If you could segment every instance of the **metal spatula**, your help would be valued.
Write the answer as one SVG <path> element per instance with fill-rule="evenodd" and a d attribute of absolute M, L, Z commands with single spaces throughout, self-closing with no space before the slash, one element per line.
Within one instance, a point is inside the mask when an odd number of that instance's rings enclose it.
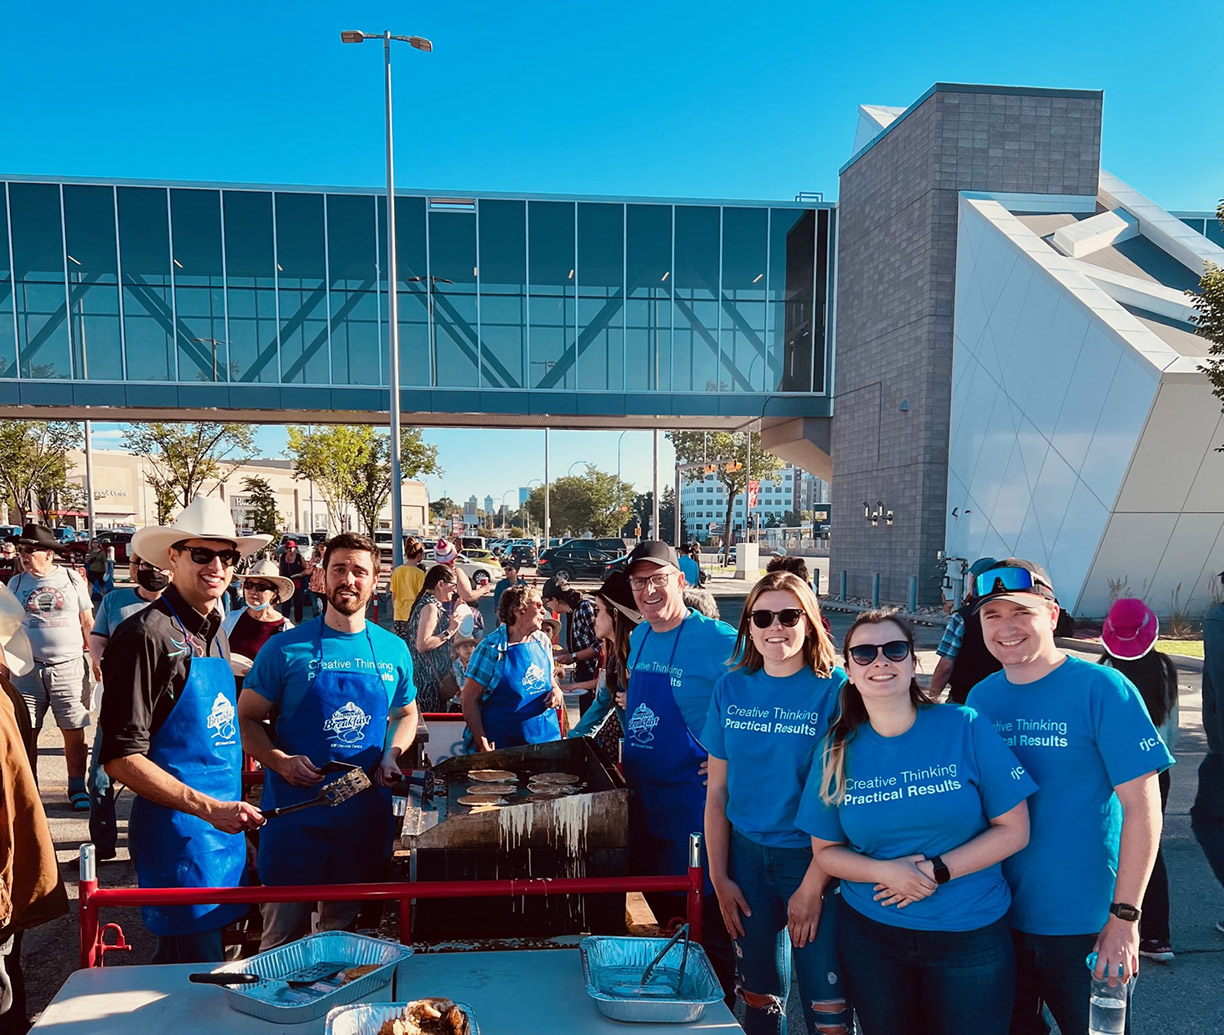
<path fill-rule="evenodd" d="M 619 983 L 613 987 L 613 994 L 626 998 L 674 998 L 678 996 L 682 987 L 690 941 L 689 923 L 684 923 L 656 954 L 644 970 L 639 984 L 635 985 L 630 982 Z M 655 968 L 682 936 L 684 940 L 684 947 L 678 972 L 673 980 L 670 974 L 660 975 L 655 984 L 650 984 Z"/>
<path fill-rule="evenodd" d="M 189 980 L 194 983 L 221 985 L 238 985 L 282 982 L 291 988 L 304 987 L 334 976 L 347 969 L 351 965 L 345 962 L 325 961 L 305 966 L 281 978 L 267 978 L 251 972 L 216 972 L 194 973 L 189 975 Z"/>
<path fill-rule="evenodd" d="M 260 812 L 264 818 L 272 818 L 308 808 L 319 806 L 335 807 L 371 787 L 371 781 L 364 771 L 356 768 L 323 787 L 315 798 L 292 805 Z"/>

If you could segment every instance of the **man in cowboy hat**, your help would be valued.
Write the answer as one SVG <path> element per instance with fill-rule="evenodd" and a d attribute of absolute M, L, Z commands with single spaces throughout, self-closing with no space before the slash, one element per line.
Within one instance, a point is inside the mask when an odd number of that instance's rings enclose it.
<path fill-rule="evenodd" d="M 34 670 L 13 680 L 28 705 L 36 738 L 50 709 L 63 737 L 68 779 L 68 797 L 75 811 L 88 811 L 89 800 L 85 785 L 87 754 L 85 730 L 89 723 L 89 685 L 84 653 L 94 623 L 89 588 L 73 568 L 55 563 L 62 549 L 49 527 L 27 523 L 20 534 L 8 538 L 16 545 L 22 570 L 10 580 L 9 587 L 26 611 L 25 627 L 34 649 Z"/>
<path fill-rule="evenodd" d="M 158 599 L 119 626 L 112 635 L 101 667 L 108 690 L 101 705 L 102 760 L 108 775 L 136 793 L 129 824 L 129 845 L 141 887 L 227 887 L 246 883 L 246 843 L 242 833 L 264 823 L 257 809 L 241 800 L 241 746 L 237 728 L 235 684 L 228 660 L 228 647 L 216 602 L 225 592 L 238 559 L 268 544 L 270 536 L 238 536 L 228 506 L 220 499 L 199 496 L 168 526 L 145 527 L 134 534 L 131 549 L 152 564 L 164 563 L 173 580 Z M 157 937 L 154 963 L 205 962 L 222 960 L 222 928 L 246 913 L 246 906 L 208 904 L 146 907 L 141 911 L 145 924 Z"/>
<path fill-rule="evenodd" d="M 404 640 L 366 620 L 365 613 L 379 576 L 379 551 L 374 542 L 362 535 L 342 532 L 327 542 L 324 565 L 328 606 L 324 614 L 268 640 L 245 678 L 238 710 L 244 749 L 265 766 L 262 804 L 266 808 L 290 806 L 316 797 L 327 766 L 335 762 L 361 767 L 377 785 L 327 810 L 305 810 L 278 817 L 261 834 L 257 869 L 264 885 L 359 883 L 384 879 L 392 852 L 394 825 L 389 786 L 399 778 L 400 757 L 415 738 L 418 721 L 412 660 Z M 319 930 L 350 929 L 359 913 L 361 902 L 264 902 L 262 950 L 273 948 L 310 933 L 312 912 L 317 909 Z M 275 705 L 279 710 L 273 738 L 263 723 Z"/>

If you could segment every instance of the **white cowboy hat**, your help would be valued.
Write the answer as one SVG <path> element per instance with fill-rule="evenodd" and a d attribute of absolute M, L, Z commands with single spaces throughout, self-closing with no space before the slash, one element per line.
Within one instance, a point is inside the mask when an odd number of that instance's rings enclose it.
<path fill-rule="evenodd" d="M 240 554 L 248 555 L 271 543 L 272 536 L 266 535 L 241 536 L 237 534 L 232 515 L 226 502 L 215 497 L 197 496 L 177 517 L 171 526 L 148 526 L 135 532 L 131 541 L 131 551 L 151 563 L 160 564 L 166 560 L 169 548 L 180 541 L 192 539 L 224 540 L 234 543 Z"/>
<path fill-rule="evenodd" d="M 286 602 L 294 596 L 296 587 L 292 580 L 279 574 L 279 565 L 275 560 L 265 559 L 253 565 L 251 569 L 245 573 L 234 575 L 235 580 L 254 579 L 273 583 L 277 588 L 277 602 Z"/>

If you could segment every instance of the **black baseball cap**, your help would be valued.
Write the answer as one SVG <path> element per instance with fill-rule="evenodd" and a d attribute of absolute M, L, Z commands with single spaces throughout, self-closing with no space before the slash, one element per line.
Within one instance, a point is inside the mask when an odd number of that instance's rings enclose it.
<path fill-rule="evenodd" d="M 660 567 L 669 566 L 678 568 L 678 560 L 674 548 L 665 542 L 657 540 L 643 540 L 637 544 L 630 554 L 625 567 L 626 572 L 631 571 L 638 562 L 647 563 Z"/>
<path fill-rule="evenodd" d="M 975 600 L 974 609 L 975 613 L 992 600 L 1003 598 L 1021 598 L 1034 595 L 1056 603 L 1052 582 L 1044 568 L 1032 562 L 1016 558 L 1007 558 L 997 562 L 977 576 L 974 585 Z"/>

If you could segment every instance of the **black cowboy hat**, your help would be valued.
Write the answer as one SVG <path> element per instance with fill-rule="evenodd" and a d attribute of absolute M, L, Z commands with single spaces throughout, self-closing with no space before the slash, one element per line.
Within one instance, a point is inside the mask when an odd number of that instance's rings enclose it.
<path fill-rule="evenodd" d="M 58 553 L 63 551 L 63 545 L 58 541 L 50 528 L 40 524 L 30 523 L 24 525 L 21 534 L 8 536 L 5 541 L 13 544 L 31 546 L 41 550 L 50 550 Z"/>

